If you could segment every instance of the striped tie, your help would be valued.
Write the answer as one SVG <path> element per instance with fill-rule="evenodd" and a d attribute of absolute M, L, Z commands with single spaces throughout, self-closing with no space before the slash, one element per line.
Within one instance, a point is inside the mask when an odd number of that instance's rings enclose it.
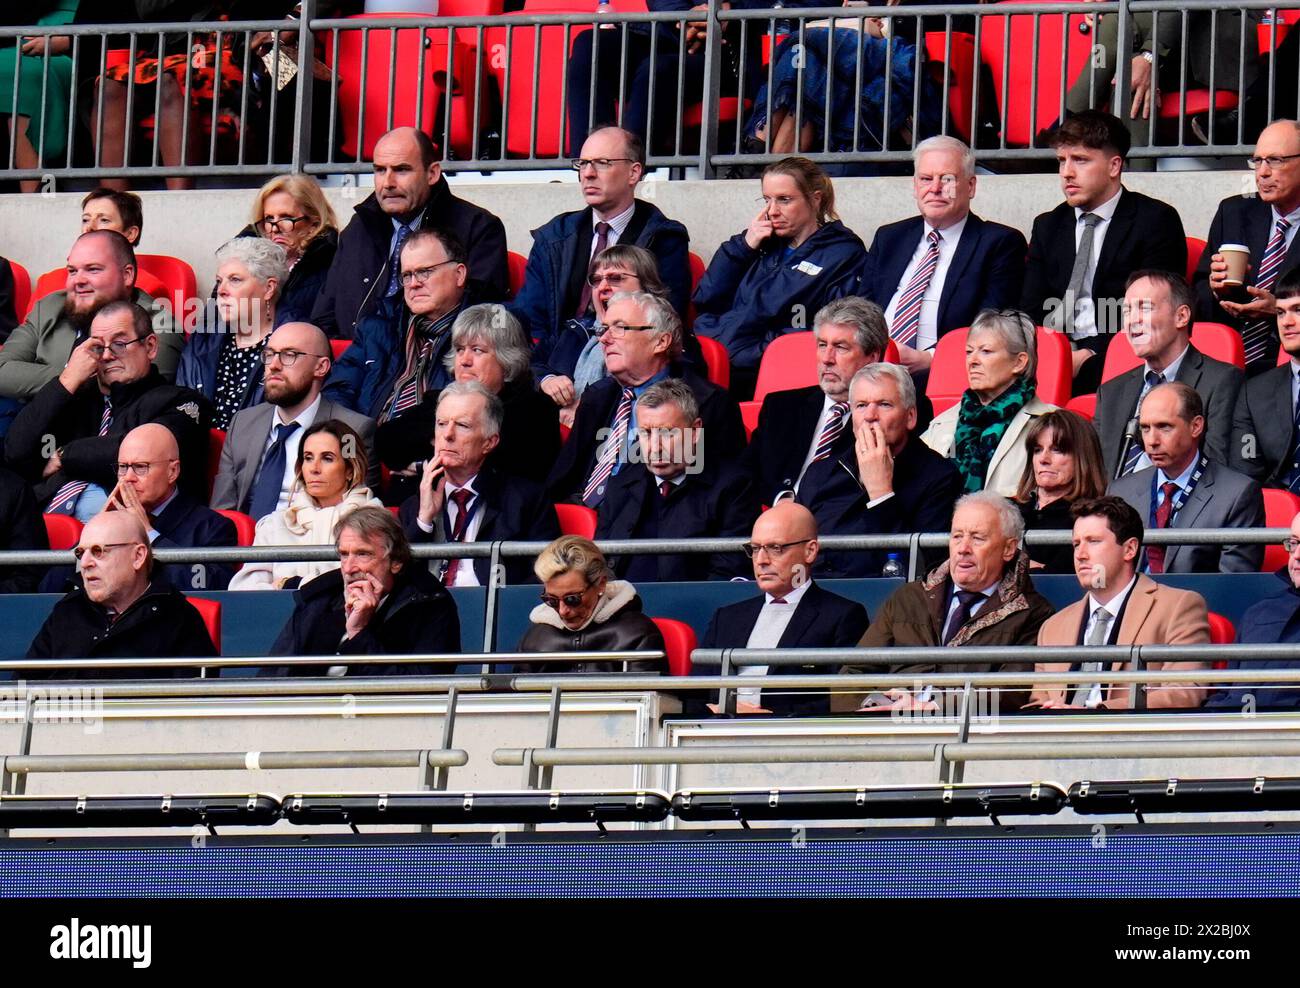
<path fill-rule="evenodd" d="M 938 266 L 940 234 L 937 230 L 928 234 L 929 246 L 911 280 L 899 298 L 891 333 L 892 338 L 900 345 L 914 346 L 918 334 L 922 301 Z"/>
<path fill-rule="evenodd" d="M 812 462 L 816 462 L 828 456 L 833 446 L 844 430 L 845 417 L 848 411 L 848 405 L 844 402 L 837 402 L 830 407 L 826 423 L 818 440 Z"/>
<path fill-rule="evenodd" d="M 605 484 L 612 473 L 621 453 L 628 433 L 635 394 L 631 388 L 624 388 L 612 427 L 599 453 L 596 464 L 584 490 L 583 501 L 588 507 L 596 507 L 600 502 L 605 492 Z"/>
<path fill-rule="evenodd" d="M 1284 218 L 1279 218 L 1267 245 L 1256 276 L 1255 287 L 1265 291 L 1271 290 L 1286 254 L 1286 233 L 1291 224 Z M 1247 367 L 1267 356 L 1276 337 L 1276 319 L 1270 318 L 1248 323 L 1243 327 L 1242 332 Z"/>
<path fill-rule="evenodd" d="M 1144 453 L 1144 447 L 1141 441 L 1135 437 L 1130 437 L 1126 448 L 1123 467 L 1119 476 L 1126 476 L 1135 470 Z M 1147 370 L 1145 377 L 1145 383 L 1137 402 L 1137 409 L 1140 410 L 1142 400 L 1152 388 L 1163 382 L 1163 376 L 1153 371 Z"/>
<path fill-rule="evenodd" d="M 393 419 L 421 402 L 422 373 L 433 346 L 433 340 L 424 340 L 421 344 L 412 369 L 407 379 L 396 396 L 386 419 Z"/>
<path fill-rule="evenodd" d="M 88 482 L 80 481 L 69 481 L 60 487 L 49 503 L 45 513 L 56 514 L 72 514 L 75 510 L 76 503 L 81 494 L 90 486 Z M 110 400 L 106 396 L 98 435 L 102 437 L 106 435 L 112 420 L 112 408 Z"/>

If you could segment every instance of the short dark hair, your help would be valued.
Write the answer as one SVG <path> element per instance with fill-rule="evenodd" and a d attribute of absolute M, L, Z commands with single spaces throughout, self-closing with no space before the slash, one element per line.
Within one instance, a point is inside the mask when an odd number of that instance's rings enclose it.
<path fill-rule="evenodd" d="M 1122 158 L 1126 158 L 1131 145 L 1131 136 L 1119 118 L 1105 111 L 1097 109 L 1089 109 L 1072 114 L 1054 130 L 1049 141 L 1052 148 L 1064 146 L 1080 146 L 1117 154 Z"/>
<path fill-rule="evenodd" d="M 442 227 L 428 227 L 411 232 L 403 243 L 402 250 L 403 254 L 414 245 L 418 245 L 429 240 L 435 240 L 442 246 L 449 260 L 463 264 L 467 261 L 467 252 L 463 243 L 455 233 Z"/>
<path fill-rule="evenodd" d="M 137 339 L 143 340 L 155 334 L 150 313 L 134 302 L 129 300 L 116 300 L 106 304 L 96 312 L 94 318 L 113 317 L 122 314 L 129 314 Z"/>
<path fill-rule="evenodd" d="M 1143 545 L 1144 527 L 1142 519 L 1138 512 L 1124 499 L 1113 495 L 1106 495 L 1101 497 L 1076 501 L 1071 506 L 1071 516 L 1073 521 L 1088 517 L 1104 517 L 1118 543 L 1122 544 L 1130 539 L 1137 539 L 1139 548 Z"/>
<path fill-rule="evenodd" d="M 113 256 L 115 262 L 121 267 L 132 266 L 139 270 L 134 249 L 128 240 L 120 232 L 104 229 L 87 231 L 78 237 L 78 242 L 83 239 L 94 238 L 101 240 L 106 244 Z"/>
<path fill-rule="evenodd" d="M 1300 296 L 1300 265 L 1289 269 L 1279 276 L 1273 288 L 1273 294 L 1276 299 L 1287 299 Z"/>
<path fill-rule="evenodd" d="M 1172 391 L 1179 397 L 1179 416 L 1185 421 L 1189 423 L 1198 416 L 1204 418 L 1205 413 L 1204 402 L 1199 393 L 1189 385 L 1181 381 L 1159 383 L 1152 391 L 1163 389 Z M 1146 395 L 1143 400 L 1150 396 L 1151 392 Z"/>
<path fill-rule="evenodd" d="M 414 138 L 420 153 L 422 165 L 426 170 L 441 159 L 441 154 L 437 146 L 430 136 L 421 129 L 413 127 Z"/>
<path fill-rule="evenodd" d="M 101 199 L 108 199 L 113 203 L 126 227 L 136 226 L 141 236 L 143 231 L 143 209 L 141 197 L 132 192 L 117 190 L 101 186 L 86 194 L 81 203 L 83 211 L 90 202 Z"/>
<path fill-rule="evenodd" d="M 1180 274 L 1160 269 L 1142 269 L 1133 272 L 1125 282 L 1125 292 L 1138 281 L 1145 279 L 1164 285 L 1168 290 L 1171 302 L 1175 308 L 1186 306 L 1190 309 L 1194 321 L 1197 307 L 1194 291 L 1184 277 Z M 1188 329 L 1189 333 L 1192 325 L 1189 321 Z"/>

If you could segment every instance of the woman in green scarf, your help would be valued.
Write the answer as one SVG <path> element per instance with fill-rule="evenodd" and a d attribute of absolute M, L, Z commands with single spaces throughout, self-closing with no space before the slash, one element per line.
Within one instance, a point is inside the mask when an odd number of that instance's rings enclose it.
<path fill-rule="evenodd" d="M 968 387 L 959 403 L 935 418 L 921 439 L 935 451 L 954 460 L 962 476 L 964 491 L 990 490 L 1009 498 L 1015 496 L 1026 462 L 1024 434 L 1036 418 L 1057 408 L 1036 398 L 1036 326 L 1023 312 L 986 310 L 978 315 L 968 332 L 965 346 Z"/>

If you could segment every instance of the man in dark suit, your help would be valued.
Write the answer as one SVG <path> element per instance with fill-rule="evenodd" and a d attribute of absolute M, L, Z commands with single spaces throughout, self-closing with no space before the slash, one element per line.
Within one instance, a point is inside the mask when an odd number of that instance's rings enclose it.
<path fill-rule="evenodd" d="M 337 419 L 352 427 L 364 440 L 370 465 L 366 485 L 377 492 L 381 473 L 374 452 L 374 421 L 324 397 L 320 390 L 331 369 L 330 342 L 320 329 L 308 323 L 285 323 L 272 334 L 262 355 L 266 365 L 263 402 L 237 412 L 229 425 L 211 500 L 213 508 L 241 510 L 256 519 L 286 506 L 294 480 L 294 465 L 303 432 L 317 421 Z"/>
<path fill-rule="evenodd" d="M 49 550 L 48 538 L 43 519 L 30 488 L 18 474 L 0 466 L 0 548 L 7 550 Z M 43 567 L 21 566 L 0 566 L 0 593 L 27 593 L 35 591 L 43 574 Z"/>
<path fill-rule="evenodd" d="M 1277 311 L 1276 319 L 1281 347 L 1291 357 L 1287 362 L 1247 380 L 1239 393 L 1234 414 L 1229 462 L 1233 469 L 1253 478 L 1265 487 L 1281 487 L 1300 494 L 1300 267 L 1284 273 L 1274 288 Z"/>
<path fill-rule="evenodd" d="M 1127 279 L 1135 269 L 1152 268 L 1185 274 L 1187 254 L 1183 227 L 1177 211 L 1165 203 L 1123 188 L 1122 173 L 1131 138 L 1118 118 L 1099 110 L 1087 110 L 1070 117 L 1052 134 L 1065 201 L 1050 212 L 1039 215 L 1034 222 L 1020 307 L 1041 325 L 1067 332 L 1074 349 L 1074 391 L 1078 394 L 1094 392 L 1099 384 L 1105 349 L 1111 335 L 1120 330 L 1120 312 Z"/>
<path fill-rule="evenodd" d="M 708 460 L 723 463 L 738 460 L 746 442 L 738 406 L 727 392 L 677 363 L 682 351 L 682 328 L 680 319 L 667 302 L 651 294 L 640 292 L 616 295 L 607 308 L 608 322 L 600 338 L 610 376 L 590 386 L 584 393 L 569 437 L 564 445 L 547 481 L 548 496 L 555 502 L 574 501 L 598 508 L 611 479 L 631 462 L 631 451 L 637 432 L 635 400 L 654 383 L 672 376 L 681 380 L 694 392 L 708 446 L 702 453 Z"/>
<path fill-rule="evenodd" d="M 970 202 L 976 194 L 975 155 L 967 145 L 953 137 L 939 136 L 925 140 L 914 150 L 914 193 L 920 216 L 879 227 L 862 268 L 859 293 L 884 308 L 891 335 L 899 346 L 900 360 L 915 376 L 927 373 L 938 337 L 956 328 L 970 326 L 975 316 L 985 308 L 1003 309 L 1016 305 L 1020 297 L 1027 246 L 1022 233 L 1009 227 L 984 220 L 971 212 Z"/>
<path fill-rule="evenodd" d="M 864 366 L 851 381 L 852 435 L 838 450 L 810 465 L 797 498 L 815 515 L 819 532 L 828 535 L 858 535 L 947 531 L 951 522 L 953 505 L 961 489 L 960 475 L 952 462 L 936 453 L 911 432 L 916 420 L 916 398 L 912 377 L 898 365 L 879 363 Z M 823 576 L 880 576 L 887 554 L 876 551 L 825 553 L 818 571 Z"/>
<path fill-rule="evenodd" d="M 702 454 L 706 451 L 697 400 L 685 382 L 669 378 L 650 387 L 637 399 L 638 462 L 627 464 L 612 480 L 598 510 L 596 540 L 716 538 L 747 535 L 760 509 L 750 477 L 733 465 L 712 463 Z M 729 579 L 749 572 L 738 553 L 676 554 L 617 556 L 610 562 L 614 574 L 635 584 L 641 582 Z"/>
<path fill-rule="evenodd" d="M 1139 270 L 1129 277 L 1123 311 L 1124 331 L 1142 364 L 1100 386 L 1094 423 L 1101 442 L 1107 478 L 1123 476 L 1151 465 L 1137 428 L 1139 401 L 1155 386 L 1172 380 L 1182 381 L 1197 390 L 1206 408 L 1205 451 L 1210 460 L 1227 465 L 1232 415 L 1244 377 L 1238 368 L 1206 356 L 1189 342 L 1195 298 L 1184 277 L 1160 270 Z"/>
<path fill-rule="evenodd" d="M 548 542 L 560 536 L 555 510 L 539 485 L 523 478 L 508 478 L 485 463 L 498 444 L 504 412 L 501 399 L 477 381 L 450 383 L 439 395 L 434 431 L 433 455 L 424 465 L 419 492 L 405 499 L 400 510 L 401 525 L 412 543 L 523 541 Z M 489 582 L 489 558 L 440 561 L 440 578 L 446 586 L 487 586 Z M 530 559 L 507 560 L 505 573 L 510 583 L 530 582 L 532 576 Z"/>
<path fill-rule="evenodd" d="M 764 595 L 719 608 L 712 616 L 700 648 L 786 648 L 855 647 L 868 627 L 868 616 L 861 604 L 826 590 L 809 577 L 819 553 L 816 522 L 807 508 L 787 500 L 763 513 L 754 524 L 749 545 L 755 581 Z M 780 715 L 820 715 L 829 713 L 829 695 L 812 691 L 786 691 L 770 688 L 740 690 L 737 697 L 737 713 L 769 712 Z M 777 666 L 740 666 L 735 671 L 740 674 L 803 675 L 833 672 L 833 667 L 781 665 Z M 715 674 L 715 670 L 697 666 L 691 672 L 702 675 Z"/>
<path fill-rule="evenodd" d="M 1126 500 L 1147 522 L 1149 528 L 1249 528 L 1264 526 L 1263 492 L 1254 480 L 1211 460 L 1201 452 L 1200 443 L 1205 428 L 1204 407 L 1199 394 L 1188 384 L 1173 381 L 1153 388 L 1142 402 L 1139 420 L 1145 450 L 1153 465 L 1112 482 L 1108 492 Z M 1146 547 L 1144 573 L 1256 572 L 1264 554 L 1262 545 L 1185 545 Z"/>
<path fill-rule="evenodd" d="M 1300 247 L 1294 238 L 1300 222 L 1300 124 L 1288 119 L 1270 124 L 1259 136 L 1253 158 L 1257 192 L 1222 200 L 1210 227 L 1207 247 L 1194 274 L 1201 319 L 1231 324 L 1240 330 L 1246 347 L 1247 377 L 1268 373 L 1276 364 L 1279 343 L 1274 328 L 1278 301 L 1274 286 L 1282 274 L 1300 263 Z M 1227 261 L 1218 249 L 1226 243 L 1249 247 L 1249 266 L 1243 287 L 1226 285 Z"/>

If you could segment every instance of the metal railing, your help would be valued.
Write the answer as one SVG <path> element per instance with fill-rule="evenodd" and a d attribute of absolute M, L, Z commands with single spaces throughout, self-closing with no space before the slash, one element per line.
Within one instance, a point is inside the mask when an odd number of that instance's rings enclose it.
<path fill-rule="evenodd" d="M 1113 2 L 723 9 L 717 0 L 697 12 L 517 13 L 488 17 L 415 17 L 319 18 L 316 0 L 304 0 L 302 20 L 0 28 L 0 39 L 46 38 L 44 53 L 14 58 L 12 92 L 0 111 L 39 123 L 17 131 L 0 175 L 46 186 L 62 179 L 229 176 L 262 176 L 286 170 L 343 175 L 367 171 L 375 138 L 394 125 L 419 125 L 438 140 L 450 171 L 566 168 L 585 131 L 608 118 L 642 128 L 652 166 L 693 167 L 708 178 L 735 165 L 760 164 L 797 151 L 830 165 L 902 162 L 931 131 L 974 141 L 982 161 L 1051 160 L 1035 137 L 1080 100 L 1076 83 L 1092 106 L 1113 92 L 1128 94 L 1132 64 L 1100 43 L 1096 15 L 1115 18 L 1115 52 L 1129 52 L 1147 16 L 1157 38 L 1151 68 L 1167 99 L 1163 114 L 1156 101 L 1131 156 L 1245 156 L 1254 128 L 1243 111 L 1232 125 L 1209 114 L 1202 127 L 1210 143 L 1189 144 L 1189 94 L 1205 87 L 1207 104 L 1228 113 L 1252 93 L 1251 121 L 1293 112 L 1300 83 L 1273 55 L 1284 27 L 1268 0 L 1117 0 Z M 56 133 L 36 104 L 67 107 L 66 131 Z M 1164 39 L 1176 43 L 1177 61 L 1161 65 Z M 67 54 L 53 54 L 49 39 L 68 39 Z M 1208 50 L 1208 86 L 1196 78 Z M 875 24 L 887 25 L 889 40 L 871 35 Z M 787 121 L 785 132 L 771 126 L 777 114 Z"/>

